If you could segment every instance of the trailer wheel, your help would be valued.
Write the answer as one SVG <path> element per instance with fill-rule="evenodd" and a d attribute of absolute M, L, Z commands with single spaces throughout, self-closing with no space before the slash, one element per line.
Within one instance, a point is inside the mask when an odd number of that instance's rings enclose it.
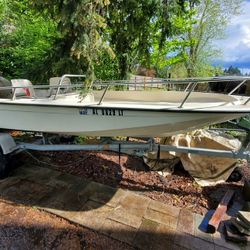
<path fill-rule="evenodd" d="M 241 168 L 236 167 L 238 168 L 235 168 L 233 172 L 231 174 L 228 179 L 229 182 L 237 182 L 241 180 L 242 178 L 242 173 L 240 169 Z"/>
<path fill-rule="evenodd" d="M 0 179 L 2 179 L 6 177 L 7 177 L 7 160 L 6 158 L 1 151 L 0 149 Z"/>

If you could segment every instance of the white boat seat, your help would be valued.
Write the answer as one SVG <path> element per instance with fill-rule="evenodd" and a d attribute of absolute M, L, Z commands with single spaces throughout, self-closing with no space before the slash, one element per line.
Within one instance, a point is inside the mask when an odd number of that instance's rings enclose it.
<path fill-rule="evenodd" d="M 15 93 L 16 96 L 22 96 L 31 97 L 35 97 L 35 92 L 32 84 L 29 80 L 25 79 L 12 79 L 11 81 L 12 87 L 23 87 L 21 88 L 16 88 Z"/>
<path fill-rule="evenodd" d="M 49 79 L 49 85 L 52 86 L 58 86 L 61 79 L 61 77 L 53 77 Z M 60 89 L 60 93 L 66 93 L 71 92 L 71 88 L 69 87 L 63 87 L 61 88 Z M 61 83 L 64 85 L 71 85 L 71 82 L 69 78 L 64 78 L 63 82 Z M 49 91 L 49 96 L 54 95 L 52 94 L 56 94 L 57 88 L 51 88 Z"/>

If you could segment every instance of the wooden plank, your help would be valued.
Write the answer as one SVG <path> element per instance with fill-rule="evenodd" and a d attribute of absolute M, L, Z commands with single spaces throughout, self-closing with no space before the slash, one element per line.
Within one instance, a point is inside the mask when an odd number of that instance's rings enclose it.
<path fill-rule="evenodd" d="M 228 208 L 229 203 L 232 198 L 234 194 L 234 191 L 232 190 L 228 190 L 220 202 L 218 206 L 213 215 L 209 221 L 207 231 L 209 233 L 215 233 L 218 228 L 219 225 L 222 219 Z"/>

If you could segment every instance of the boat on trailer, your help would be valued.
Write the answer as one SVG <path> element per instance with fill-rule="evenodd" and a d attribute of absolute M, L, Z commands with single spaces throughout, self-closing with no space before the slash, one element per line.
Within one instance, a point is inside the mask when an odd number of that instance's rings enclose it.
<path fill-rule="evenodd" d="M 163 137 L 194 130 L 206 126 L 242 117 L 250 113 L 249 97 L 240 95 L 234 95 L 241 86 L 247 83 L 250 78 L 246 77 L 226 77 L 183 79 L 159 79 L 136 81 L 123 81 L 95 82 L 92 86 L 92 90 L 85 94 L 78 90 L 83 84 L 69 84 L 69 79 L 83 77 L 83 75 L 63 75 L 56 84 L 44 85 L 33 85 L 27 80 L 12 80 L 11 87 L 0 87 L 0 91 L 11 90 L 11 95 L 4 97 L 0 96 L 0 128 L 10 130 L 35 131 L 40 132 L 70 135 L 101 136 L 122 136 Z M 227 94 L 196 91 L 198 84 L 207 84 L 213 82 L 236 82 L 240 83 Z M 169 86 L 179 86 L 188 85 L 181 91 L 169 91 Z M 113 90 L 118 87 L 123 90 Z M 131 85 L 135 89 L 131 91 Z"/>

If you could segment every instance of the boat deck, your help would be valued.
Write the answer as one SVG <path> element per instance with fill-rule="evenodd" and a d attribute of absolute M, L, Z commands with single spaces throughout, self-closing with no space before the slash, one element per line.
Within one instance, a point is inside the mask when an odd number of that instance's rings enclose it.
<path fill-rule="evenodd" d="M 144 92 L 140 91 L 108 91 L 103 99 L 102 98 L 103 91 L 97 91 L 82 97 L 78 94 L 73 93 L 69 94 L 58 95 L 54 101 L 53 96 L 49 98 L 36 97 L 38 98 L 19 97 L 14 100 L 1 98 L 0 103 L 5 104 L 31 105 L 60 106 L 83 107 L 109 108 L 134 109 L 167 110 L 165 109 L 174 110 L 206 110 L 223 111 L 232 110 L 245 112 L 250 111 L 249 105 L 242 105 L 246 101 L 246 97 L 239 96 L 231 96 L 222 94 L 193 92 L 181 109 L 180 106 L 186 94 L 185 92 L 171 91 L 159 92 L 161 91 L 148 91 Z"/>

